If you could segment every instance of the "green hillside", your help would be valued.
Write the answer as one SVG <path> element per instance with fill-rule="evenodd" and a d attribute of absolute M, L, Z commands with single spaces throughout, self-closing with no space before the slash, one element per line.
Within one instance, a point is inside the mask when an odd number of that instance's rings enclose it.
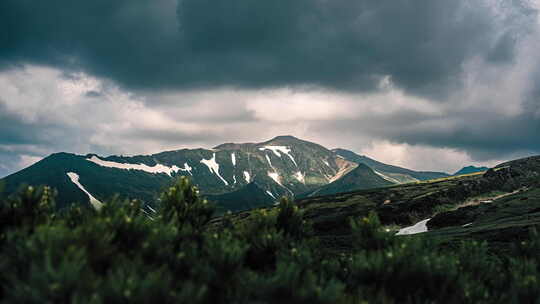
<path fill-rule="evenodd" d="M 474 173 L 487 171 L 490 168 L 486 167 L 482 167 L 470 166 L 466 166 L 468 167 L 464 167 L 453 174 L 456 175 L 461 175 Z"/>
<path fill-rule="evenodd" d="M 387 186 L 394 185 L 394 183 L 390 182 L 376 174 L 374 172 L 371 168 L 363 164 L 359 164 L 356 168 L 337 180 L 314 191 L 305 196 L 321 196 L 340 193 L 362 190 L 364 189 L 379 188 Z"/>

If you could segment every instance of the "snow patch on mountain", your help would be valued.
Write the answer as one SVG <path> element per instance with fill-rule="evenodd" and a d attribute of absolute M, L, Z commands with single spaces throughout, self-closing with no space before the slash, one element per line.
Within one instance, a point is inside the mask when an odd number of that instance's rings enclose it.
<path fill-rule="evenodd" d="M 243 171 L 244 177 L 244 178 L 246 181 L 246 183 L 250 183 L 250 176 L 249 172 L 245 171 Z"/>
<path fill-rule="evenodd" d="M 233 177 L 234 184 L 236 184 L 237 183 L 236 176 L 233 174 L 232 178 Z"/>
<path fill-rule="evenodd" d="M 299 182 L 304 183 L 305 183 L 305 177 L 303 173 L 299 171 L 295 173 L 294 176 Z"/>
<path fill-rule="evenodd" d="M 200 162 L 206 165 L 209 169 L 211 173 L 215 174 L 222 180 L 225 185 L 229 185 L 229 183 L 220 175 L 219 170 L 219 165 L 216 161 L 215 156 L 216 158 L 216 154 L 214 152 L 213 155 L 211 159 L 202 159 Z"/>
<path fill-rule="evenodd" d="M 276 197 L 271 193 L 273 192 L 269 192 L 271 191 L 266 190 L 266 193 L 274 199 L 276 199 Z"/>
<path fill-rule="evenodd" d="M 267 154 L 265 155 L 267 162 L 268 162 L 270 167 L 273 168 L 274 168 L 268 155 Z"/>
<path fill-rule="evenodd" d="M 128 170 L 139 170 L 154 174 L 163 173 L 171 176 L 173 172 L 175 173 L 181 170 L 179 167 L 175 166 L 169 167 L 161 164 L 157 164 L 154 166 L 149 166 L 145 164 L 117 163 L 118 162 L 106 161 L 101 159 L 94 155 L 90 159 L 86 159 L 89 161 L 104 167 L 114 168 Z"/>
<path fill-rule="evenodd" d="M 275 172 L 268 172 L 268 176 L 274 180 L 275 182 L 281 186 L 283 186 L 280 181 L 279 176 L 279 174 Z"/>
<path fill-rule="evenodd" d="M 280 179 L 280 177 L 278 173 L 276 172 L 267 172 L 268 176 L 273 179 L 276 183 L 285 189 L 294 196 L 294 192 L 293 192 L 288 188 L 284 185 L 282 183 Z"/>
<path fill-rule="evenodd" d="M 236 166 L 236 158 L 235 153 L 232 153 L 231 155 L 231 159 L 233 166 Z"/>
<path fill-rule="evenodd" d="M 101 208 L 103 204 L 89 193 L 79 181 L 80 178 L 79 175 L 73 172 L 68 172 L 67 175 L 73 183 L 89 197 L 91 205 L 97 210 L 101 209 Z"/>
<path fill-rule="evenodd" d="M 296 167 L 297 166 L 298 166 L 294 158 L 290 153 L 292 151 L 289 147 L 285 146 L 264 146 L 258 149 L 262 151 L 269 150 L 271 150 L 276 156 L 281 157 L 281 153 L 285 154 L 286 155 L 292 160 Z"/>
<path fill-rule="evenodd" d="M 396 234 L 397 235 L 407 235 L 421 233 L 426 232 L 428 231 L 427 224 L 427 222 L 431 219 L 426 219 L 419 222 L 414 225 L 400 229 Z"/>
<path fill-rule="evenodd" d="M 399 184 L 402 183 L 398 180 L 384 174 L 378 171 L 374 170 L 373 170 L 375 173 L 384 179 L 388 181 L 394 183 Z"/>
<path fill-rule="evenodd" d="M 188 162 L 184 163 L 184 168 L 179 168 L 175 166 L 172 167 L 174 168 L 178 168 L 177 172 L 178 170 L 181 171 L 188 172 L 189 174 L 193 176 L 192 171 L 193 168 L 189 166 Z"/>

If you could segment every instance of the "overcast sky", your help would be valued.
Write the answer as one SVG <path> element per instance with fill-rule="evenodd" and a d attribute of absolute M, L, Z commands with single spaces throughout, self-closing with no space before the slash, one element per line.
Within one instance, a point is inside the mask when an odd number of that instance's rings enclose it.
<path fill-rule="evenodd" d="M 242 0 L 52 0 L 48 1 L 2 0 L 0 4 L 0 177 L 14 172 L 54 152 L 114 154 L 141 154 L 181 148 L 210 147 L 225 142 L 255 142 L 286 134 L 317 142 L 329 148 L 343 147 L 385 162 L 420 170 L 455 171 L 465 165 L 493 165 L 504 160 L 540 153 L 540 25 L 538 17 L 539 0 L 280 0 L 264 1 Z"/>

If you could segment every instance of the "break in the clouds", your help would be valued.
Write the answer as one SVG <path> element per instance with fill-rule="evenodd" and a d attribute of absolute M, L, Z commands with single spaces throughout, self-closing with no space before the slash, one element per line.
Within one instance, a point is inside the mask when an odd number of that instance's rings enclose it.
<path fill-rule="evenodd" d="M 398 0 L 299 0 L 295 1 L 207 0 L 34 1 L 26 0 L 3 0 L 0 4 L 0 177 L 57 151 L 137 154 L 184 147 L 211 146 L 226 141 L 258 141 L 282 134 L 292 134 L 331 147 L 345 147 L 388 162 L 419 169 L 452 171 L 469 164 L 493 164 L 501 160 L 540 152 L 540 58 L 540 30 L 536 1 L 504 0 Z"/>

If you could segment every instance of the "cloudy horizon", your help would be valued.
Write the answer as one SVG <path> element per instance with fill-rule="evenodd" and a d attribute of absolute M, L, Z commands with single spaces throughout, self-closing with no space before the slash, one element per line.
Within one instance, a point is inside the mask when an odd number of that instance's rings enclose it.
<path fill-rule="evenodd" d="M 50 1 L 4 0 L 0 5 L 0 178 L 23 168 L 54 152 L 137 155 L 184 148 L 211 147 L 226 142 L 261 142 L 279 135 L 291 135 L 332 148 L 345 148 L 383 162 L 418 170 L 454 172 L 466 165 L 494 165 L 503 161 L 540 153 L 540 23 L 538 17 L 539 0 L 458 0 L 384 1 L 320 0 L 277 1 L 221 0 L 190 0 Z"/>

